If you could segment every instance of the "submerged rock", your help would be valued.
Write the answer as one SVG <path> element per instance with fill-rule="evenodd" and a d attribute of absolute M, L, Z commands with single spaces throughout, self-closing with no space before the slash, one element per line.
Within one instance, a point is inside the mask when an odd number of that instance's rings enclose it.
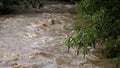
<path fill-rule="evenodd" d="M 72 60 L 70 57 L 57 57 L 56 59 L 56 63 L 59 65 L 66 64 L 71 64 Z"/>
<path fill-rule="evenodd" d="M 94 63 L 94 64 L 102 62 L 102 60 L 96 56 L 94 55 L 87 55 L 86 58 L 88 61 Z"/>

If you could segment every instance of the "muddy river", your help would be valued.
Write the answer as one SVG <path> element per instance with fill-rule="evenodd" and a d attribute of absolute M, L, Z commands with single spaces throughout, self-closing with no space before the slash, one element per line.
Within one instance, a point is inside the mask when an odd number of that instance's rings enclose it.
<path fill-rule="evenodd" d="M 68 33 L 64 28 L 65 25 L 72 25 L 72 24 L 74 21 L 75 15 L 68 11 L 69 12 L 60 12 L 56 13 L 48 12 L 29 14 L 8 15 L 2 16 L 0 18 L 0 68 L 114 68 L 114 65 L 108 62 L 110 62 L 109 60 L 101 59 L 96 56 L 92 54 L 86 56 L 86 58 L 83 58 L 83 54 L 77 55 L 76 54 L 73 48 L 70 53 L 67 52 L 67 48 L 64 44 L 64 39 L 67 37 Z M 59 11 L 62 7 L 60 7 L 61 5 L 64 7 L 65 5 L 68 10 L 69 9 L 74 5 L 67 5 L 61 4 L 59 5 L 52 5 L 52 7 L 53 11 L 56 11 L 59 7 Z M 43 8 L 50 8 L 50 6 L 46 6 Z M 53 8 L 54 6 L 56 9 Z M 67 10 L 66 9 L 62 9 L 65 10 Z"/>

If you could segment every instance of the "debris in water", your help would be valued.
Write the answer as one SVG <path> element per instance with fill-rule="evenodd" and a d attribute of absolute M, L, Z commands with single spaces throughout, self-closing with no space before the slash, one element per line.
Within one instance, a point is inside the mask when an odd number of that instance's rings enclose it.
<path fill-rule="evenodd" d="M 31 55 L 30 54 L 29 59 L 35 59 L 35 55 Z"/>
<path fill-rule="evenodd" d="M 13 68 L 21 68 L 21 66 L 19 65 L 14 65 Z"/>

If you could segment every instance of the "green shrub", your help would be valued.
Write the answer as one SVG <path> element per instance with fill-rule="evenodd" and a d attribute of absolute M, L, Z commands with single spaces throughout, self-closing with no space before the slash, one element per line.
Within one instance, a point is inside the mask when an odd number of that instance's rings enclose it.
<path fill-rule="evenodd" d="M 69 38 L 66 41 L 66 46 L 67 44 L 68 48 L 75 47 L 75 49 L 76 47 L 78 54 L 80 49 L 83 49 L 83 53 L 86 54 L 88 51 L 87 47 L 91 46 L 92 47 L 96 47 L 94 46 L 98 43 L 103 45 L 98 45 L 100 46 L 104 45 L 105 47 L 102 52 L 103 52 L 104 56 L 106 56 L 108 58 L 119 58 L 120 56 L 120 49 L 119 51 L 120 45 L 120 30 L 119 32 L 120 28 L 120 0 L 80 0 L 82 1 L 76 4 L 77 10 L 77 24 L 74 28 L 74 32 L 70 34 Z M 78 25 L 80 26 L 77 26 Z"/>

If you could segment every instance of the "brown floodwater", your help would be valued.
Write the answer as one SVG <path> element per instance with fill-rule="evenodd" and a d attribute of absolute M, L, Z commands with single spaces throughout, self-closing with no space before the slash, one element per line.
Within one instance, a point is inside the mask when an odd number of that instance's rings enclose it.
<path fill-rule="evenodd" d="M 61 4 L 57 5 L 53 5 L 49 6 L 48 5 L 44 7 L 45 9 L 50 8 L 51 8 L 51 12 L 49 14 L 48 10 L 47 12 L 30 14 L 7 15 L 3 16 L 0 17 L 0 68 L 115 68 L 115 64 L 112 63 L 111 60 L 107 59 L 100 58 L 95 55 L 91 53 L 90 55 L 86 55 L 86 58 L 83 58 L 84 55 L 81 52 L 78 56 L 77 54 L 76 56 L 75 49 L 71 49 L 70 53 L 67 52 L 67 48 L 64 43 L 64 41 L 67 36 L 69 32 L 64 29 L 64 26 L 67 25 L 72 25 L 72 24 L 74 21 L 75 15 L 65 9 L 63 9 L 62 8 L 66 6 L 66 8 L 70 10 L 73 5 L 70 5 Z M 58 9 L 63 11 L 66 10 L 65 12 L 60 12 L 52 13 L 52 11 L 56 11 Z M 73 6 L 72 10 L 74 8 Z"/>

